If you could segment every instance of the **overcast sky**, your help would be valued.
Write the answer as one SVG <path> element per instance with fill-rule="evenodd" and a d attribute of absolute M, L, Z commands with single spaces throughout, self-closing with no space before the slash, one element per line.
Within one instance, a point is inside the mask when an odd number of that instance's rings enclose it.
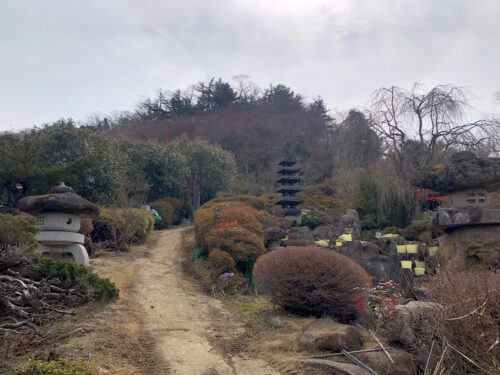
<path fill-rule="evenodd" d="M 373 90 L 385 86 L 396 85 L 409 88 L 416 80 L 428 86 L 448 83 L 469 87 L 476 95 L 475 107 L 486 114 L 500 113 L 500 102 L 495 101 L 494 93 L 500 89 L 500 0 L 181 0 L 0 0 L 0 130 L 20 129 L 67 117 L 82 120 L 93 112 L 108 113 L 114 110 L 132 110 L 139 100 L 161 88 L 166 90 L 183 89 L 194 83 L 214 76 L 229 81 L 236 75 L 246 74 L 260 87 L 283 82 L 308 99 L 321 95 L 333 111 L 366 106 Z"/>

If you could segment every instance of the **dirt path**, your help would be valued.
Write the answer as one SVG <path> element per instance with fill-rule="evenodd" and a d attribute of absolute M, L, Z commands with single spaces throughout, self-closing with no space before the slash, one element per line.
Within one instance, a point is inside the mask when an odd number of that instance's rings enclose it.
<path fill-rule="evenodd" d="M 203 292 L 197 282 L 183 272 L 182 261 L 188 255 L 183 253 L 181 245 L 183 232 L 191 231 L 190 227 L 158 232 L 155 245 L 134 249 L 135 254 L 129 258 L 125 255 L 113 258 L 97 258 L 91 262 L 97 272 L 112 279 L 121 290 L 120 300 L 112 308 L 112 317 L 106 309 L 98 315 L 97 320 L 108 326 L 109 341 L 124 340 L 130 343 L 137 343 L 136 352 L 127 362 L 134 368 L 134 362 L 141 361 L 135 368 L 147 374 L 203 374 L 207 375 L 244 374 L 274 375 L 279 374 L 260 359 L 251 357 L 245 351 L 242 339 L 248 335 L 243 324 L 234 318 L 221 302 Z M 106 350 L 100 348 L 95 355 L 95 359 L 104 365 L 109 374 L 118 374 L 133 373 L 133 369 L 126 369 L 113 363 Z M 103 336 L 96 339 L 96 346 L 102 347 Z M 119 336 L 120 330 L 129 332 L 124 338 Z M 122 345 L 116 342 L 108 345 Z"/>

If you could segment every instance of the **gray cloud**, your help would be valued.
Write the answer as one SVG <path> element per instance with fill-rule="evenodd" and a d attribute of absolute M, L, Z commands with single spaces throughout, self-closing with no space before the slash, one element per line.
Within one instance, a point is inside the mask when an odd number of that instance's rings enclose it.
<path fill-rule="evenodd" d="M 282 82 L 309 98 L 322 95 L 331 109 L 340 110 L 366 105 L 372 92 L 377 88 L 394 84 L 408 87 L 418 80 L 429 86 L 444 83 L 468 86 L 477 94 L 476 108 L 485 112 L 498 112 L 500 103 L 494 101 L 493 93 L 500 89 L 498 74 L 500 55 L 498 47 L 500 4 L 497 0 L 445 0 L 437 2 L 430 0 L 336 0 L 206 0 L 202 1 L 118 0 L 88 0 L 83 2 L 60 0 L 3 0 L 0 5 L 0 130 L 26 127 L 64 117 L 82 119 L 90 113 L 132 109 L 142 96 L 151 94 L 158 88 L 169 89 L 184 88 L 193 83 L 214 76 L 229 80 L 236 74 L 247 74 L 260 86 Z"/>

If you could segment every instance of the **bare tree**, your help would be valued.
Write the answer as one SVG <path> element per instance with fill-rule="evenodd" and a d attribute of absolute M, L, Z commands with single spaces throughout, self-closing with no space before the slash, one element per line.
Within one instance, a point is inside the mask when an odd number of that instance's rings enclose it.
<path fill-rule="evenodd" d="M 423 161 L 426 165 L 437 160 L 441 152 L 445 152 L 451 149 L 462 149 L 475 150 L 487 148 L 491 152 L 496 152 L 500 143 L 500 122 L 494 119 L 480 120 L 472 122 L 466 121 L 466 116 L 470 108 L 471 93 L 465 88 L 451 85 L 438 85 L 428 91 L 422 84 L 415 83 L 413 87 L 409 90 L 394 86 L 377 90 L 373 95 L 370 110 L 371 120 L 374 129 L 383 139 L 385 150 L 400 160 L 404 159 L 405 148 L 410 144 L 416 145 L 426 154 Z"/>

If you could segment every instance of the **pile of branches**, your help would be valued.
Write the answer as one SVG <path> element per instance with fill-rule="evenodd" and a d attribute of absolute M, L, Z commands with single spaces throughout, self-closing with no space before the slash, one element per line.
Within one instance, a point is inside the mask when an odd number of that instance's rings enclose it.
<path fill-rule="evenodd" d="M 20 333 L 34 332 L 40 335 L 39 325 L 43 323 L 54 319 L 59 314 L 75 314 L 69 309 L 83 304 L 97 297 L 97 290 L 87 285 L 78 284 L 70 287 L 64 285 L 62 281 L 56 278 L 34 280 L 36 279 L 24 276 L 12 269 L 7 269 L 0 273 L 0 337 L 7 332 Z"/>

